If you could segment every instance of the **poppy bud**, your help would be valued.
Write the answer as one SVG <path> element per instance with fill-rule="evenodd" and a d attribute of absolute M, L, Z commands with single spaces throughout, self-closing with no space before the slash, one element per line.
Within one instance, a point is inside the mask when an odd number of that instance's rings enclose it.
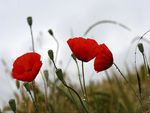
<path fill-rule="evenodd" d="M 32 17 L 27 17 L 27 22 L 29 26 L 32 26 Z"/>
<path fill-rule="evenodd" d="M 23 84 L 27 91 L 30 92 L 30 84 L 27 82 Z"/>
<path fill-rule="evenodd" d="M 19 90 L 20 86 L 20 83 L 17 79 L 16 81 L 16 86 Z"/>
<path fill-rule="evenodd" d="M 53 50 L 48 50 L 48 54 L 50 59 L 53 61 L 54 59 Z"/>
<path fill-rule="evenodd" d="M 11 109 L 14 113 L 16 112 L 16 103 L 14 99 L 10 99 L 9 101 L 9 105 Z"/>
<path fill-rule="evenodd" d="M 144 48 L 142 43 L 138 43 L 138 47 L 139 51 L 143 54 L 144 52 Z"/>
<path fill-rule="evenodd" d="M 62 70 L 60 69 L 56 69 L 56 74 L 60 81 L 61 80 L 63 82 L 64 82 Z"/>
<path fill-rule="evenodd" d="M 52 29 L 49 29 L 48 31 L 51 36 L 54 36 Z"/>
<path fill-rule="evenodd" d="M 73 54 L 71 54 L 71 56 L 76 62 L 76 56 Z"/>

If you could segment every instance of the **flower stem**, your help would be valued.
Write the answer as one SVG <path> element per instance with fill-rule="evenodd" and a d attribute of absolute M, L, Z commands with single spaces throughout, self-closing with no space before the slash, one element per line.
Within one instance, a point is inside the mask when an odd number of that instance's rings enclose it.
<path fill-rule="evenodd" d="M 80 84 L 81 90 L 84 96 L 84 92 L 83 85 L 81 80 L 81 76 L 78 63 L 79 62 L 75 61 L 77 68 L 78 72 L 78 76 Z"/>
<path fill-rule="evenodd" d="M 59 43 L 57 39 L 54 35 L 51 35 L 56 43 L 57 48 L 56 51 L 55 62 L 57 62 L 57 60 L 59 49 Z"/>
<path fill-rule="evenodd" d="M 33 97 L 30 91 L 29 92 L 29 93 L 33 102 L 35 110 L 35 113 L 38 113 L 37 105 L 34 98 Z"/>
<path fill-rule="evenodd" d="M 125 77 L 124 75 L 119 68 L 115 63 L 113 63 L 116 68 L 121 75 L 129 86 L 139 101 L 143 112 L 144 110 L 143 109 L 143 105 L 141 100 L 137 94 L 135 90 L 129 82 Z"/>
<path fill-rule="evenodd" d="M 61 81 L 64 86 L 68 88 L 68 90 L 70 90 L 74 92 L 78 98 L 80 102 L 86 113 L 90 113 L 89 112 L 86 108 L 80 96 L 72 87 L 68 86 L 66 82 L 65 81 Z M 52 61 L 56 70 L 58 69 L 56 66 L 56 65 L 53 59 Z"/>
<path fill-rule="evenodd" d="M 33 35 L 32 26 L 30 26 L 31 38 L 32 42 L 32 46 L 33 52 L 35 52 L 34 41 Z"/>
<path fill-rule="evenodd" d="M 35 101 L 33 101 L 35 106 L 35 109 L 37 112 L 38 113 L 38 110 L 37 110 L 37 98 L 36 98 L 35 81 L 32 81 L 32 87 L 33 87 L 34 97 L 35 98 Z M 31 32 L 31 40 L 32 40 L 32 50 L 33 50 L 33 52 L 35 52 L 35 47 L 34 47 L 34 37 L 33 36 L 32 26 L 29 26 L 30 27 L 30 32 Z M 33 96 L 30 94 L 31 96 Z M 31 93 L 31 92 L 30 92 Z M 32 97 L 31 98 L 32 98 Z"/>
<path fill-rule="evenodd" d="M 79 94 L 72 88 L 65 83 L 62 84 L 64 85 L 69 89 L 71 90 L 76 94 L 79 99 L 81 104 L 86 112 L 87 113 L 89 113 L 84 104 Z"/>
<path fill-rule="evenodd" d="M 86 99 L 88 101 L 86 89 L 85 82 L 84 69 L 84 62 L 82 60 L 82 70 L 83 82 L 84 94 L 84 96 Z"/>
<path fill-rule="evenodd" d="M 48 105 L 48 101 L 47 90 L 47 86 L 46 81 L 42 72 L 40 70 L 40 75 L 41 73 L 42 77 L 44 84 L 45 96 L 45 104 L 47 111 L 47 113 L 51 113 Z"/>

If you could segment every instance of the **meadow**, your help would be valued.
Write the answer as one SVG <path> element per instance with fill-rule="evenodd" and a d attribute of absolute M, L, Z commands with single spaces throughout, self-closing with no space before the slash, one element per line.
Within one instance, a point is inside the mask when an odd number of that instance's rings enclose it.
<path fill-rule="evenodd" d="M 150 30 L 146 31 L 143 35 L 133 41 L 136 43 L 135 50 L 135 54 L 134 63 L 135 69 L 130 69 L 128 65 L 124 64 L 126 71 L 125 75 L 118 66 L 114 63 L 113 53 L 109 49 L 105 43 L 99 44 L 93 39 L 87 38 L 86 35 L 96 26 L 107 23 L 117 25 L 127 30 L 131 30 L 124 25 L 115 21 L 107 20 L 97 22 L 89 27 L 81 37 L 73 37 L 67 41 L 68 45 L 72 52 L 71 56 L 76 66 L 77 71 L 80 85 L 66 81 L 70 76 L 62 69 L 58 67 L 56 63 L 57 57 L 59 50 L 59 43 L 52 30 L 47 30 L 51 37 L 52 36 L 56 43 L 57 47 L 57 51 L 50 50 L 46 53 L 49 57 L 49 65 L 46 70 L 41 70 L 42 62 L 40 54 L 36 53 L 34 45 L 34 39 L 32 25 L 33 22 L 32 17 L 27 17 L 27 23 L 31 31 L 32 53 L 31 51 L 19 56 L 13 63 L 13 68 L 10 73 L 11 73 L 12 77 L 16 82 L 16 86 L 19 92 L 20 93 L 14 93 L 15 98 L 8 100 L 8 104 L 3 107 L 0 112 L 1 113 L 13 112 L 14 113 L 150 113 L 150 88 L 149 84 L 150 80 L 149 56 L 145 53 L 144 42 L 148 40 L 144 38 Z M 104 71 L 106 78 L 99 82 L 89 81 L 89 85 L 85 85 L 85 81 L 84 66 L 85 62 L 87 63 L 94 58 L 94 69 L 97 73 Z M 44 89 L 41 89 L 40 85 L 35 80 L 36 76 L 40 76 L 38 75 L 42 76 L 42 80 L 44 85 Z M 137 53 L 141 54 L 141 61 L 144 63 L 141 65 L 137 65 Z M 113 66 L 117 69 L 111 71 L 111 73 L 106 70 Z M 55 76 L 53 81 L 50 76 Z M 79 61 L 83 65 L 79 67 Z M 50 74 L 49 69 L 52 69 Z"/>

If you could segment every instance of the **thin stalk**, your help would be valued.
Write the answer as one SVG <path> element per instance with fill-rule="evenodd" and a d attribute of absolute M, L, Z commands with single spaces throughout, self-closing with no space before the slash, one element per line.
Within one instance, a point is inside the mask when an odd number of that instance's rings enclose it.
<path fill-rule="evenodd" d="M 134 60 L 135 65 L 135 69 L 138 83 L 139 90 L 140 96 L 140 98 L 142 98 L 141 93 L 142 93 L 141 84 L 141 80 L 138 72 L 137 65 L 136 66 L 137 63 L 136 61 L 137 57 L 136 56 L 137 52 L 136 54 L 137 49 L 137 45 L 136 47 L 135 52 L 135 62 Z"/>
<path fill-rule="evenodd" d="M 68 90 L 70 95 L 74 104 L 77 104 L 69 88 Z"/>
<path fill-rule="evenodd" d="M 46 81 L 45 81 L 43 73 L 40 71 L 40 73 L 41 73 L 44 84 L 45 96 L 45 105 L 48 113 L 51 113 L 49 109 L 48 102 L 47 89 Z"/>
<path fill-rule="evenodd" d="M 35 109 L 37 112 L 38 113 L 37 98 L 36 95 L 35 82 L 36 81 L 32 81 L 32 84 L 34 96 L 34 101 L 33 102 L 35 106 Z M 31 92 L 29 92 L 30 94 L 31 96 Z M 32 98 L 33 100 L 33 97 Z"/>
<path fill-rule="evenodd" d="M 148 74 L 149 76 L 150 74 L 150 70 L 149 66 L 148 61 L 145 55 L 144 55 L 146 63 Z"/>
<path fill-rule="evenodd" d="M 86 89 L 85 82 L 84 67 L 84 62 L 82 60 L 82 70 L 83 82 L 84 94 L 84 96 L 87 100 L 88 101 Z"/>
<path fill-rule="evenodd" d="M 146 74 L 149 74 L 148 69 L 148 64 L 147 66 L 148 63 L 146 61 L 146 57 L 143 52 L 142 57 L 143 55 L 144 65 L 144 69 Z"/>
<path fill-rule="evenodd" d="M 37 105 L 30 91 L 28 91 L 30 95 L 34 105 L 35 111 L 35 113 L 38 113 Z"/>
<path fill-rule="evenodd" d="M 65 83 L 62 84 L 67 87 L 67 88 L 71 90 L 76 94 L 79 99 L 80 102 L 84 109 L 86 113 L 89 113 L 84 104 L 79 94 L 72 88 Z"/>
<path fill-rule="evenodd" d="M 34 41 L 33 35 L 32 26 L 30 26 L 31 38 L 32 42 L 32 46 L 33 52 L 35 52 Z"/>
<path fill-rule="evenodd" d="M 32 85 L 34 94 L 35 101 L 36 105 L 35 103 L 36 107 L 35 105 L 36 108 L 35 108 L 37 111 L 37 113 L 38 113 L 37 107 L 37 100 L 35 86 L 35 81 L 32 81 Z M 35 52 L 34 41 L 33 33 L 32 28 L 32 26 L 30 26 L 31 38 L 32 42 L 32 46 L 33 52 Z M 31 93 L 31 92 L 30 91 L 30 93 Z"/>
<path fill-rule="evenodd" d="M 57 60 L 59 49 L 59 43 L 55 36 L 53 34 L 52 36 L 54 39 L 57 45 L 56 54 L 55 58 L 55 62 L 57 62 Z"/>
<path fill-rule="evenodd" d="M 141 100 L 137 94 L 135 90 L 129 82 L 125 77 L 124 75 L 115 63 L 113 63 L 116 68 L 121 75 L 129 86 L 139 101 L 142 109 L 142 111 L 144 111 L 143 108 L 143 104 Z"/>
<path fill-rule="evenodd" d="M 90 113 L 89 112 L 86 108 L 80 96 L 72 87 L 68 86 L 66 82 L 65 81 L 61 81 L 65 87 L 69 88 L 67 89 L 73 91 L 79 99 L 80 102 L 86 113 Z M 54 65 L 55 69 L 57 69 L 56 65 L 53 59 L 52 61 Z"/>
<path fill-rule="evenodd" d="M 76 102 L 72 94 L 71 93 L 70 89 L 68 89 L 70 95 L 74 103 L 76 103 Z M 52 61 L 54 65 L 55 69 L 57 69 L 55 62 L 52 60 Z M 55 86 L 55 83 L 54 84 Z"/>
<path fill-rule="evenodd" d="M 123 28 L 129 31 L 131 31 L 128 27 L 122 24 L 115 21 L 109 20 L 102 20 L 100 21 L 99 21 L 93 24 L 89 27 L 88 28 L 84 33 L 83 36 L 86 36 L 92 29 L 98 25 L 102 24 L 106 24 L 106 23 L 118 25 Z"/>
<path fill-rule="evenodd" d="M 81 77 L 79 66 L 77 61 L 75 61 L 77 68 L 78 72 L 78 76 L 81 89 L 81 90 L 84 96 L 84 91 L 82 82 Z"/>

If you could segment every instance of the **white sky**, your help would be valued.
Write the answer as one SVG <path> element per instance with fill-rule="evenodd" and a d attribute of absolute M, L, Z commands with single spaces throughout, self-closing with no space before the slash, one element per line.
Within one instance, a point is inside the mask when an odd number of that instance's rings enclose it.
<path fill-rule="evenodd" d="M 118 26 L 113 25 L 109 24 L 101 25 L 95 28 L 90 32 L 88 36 L 94 38 L 100 43 L 106 43 L 113 53 L 116 59 L 121 59 L 116 62 L 119 62 L 123 59 L 118 57 L 125 52 L 133 38 L 138 35 L 141 35 L 149 29 L 150 29 L 150 15 L 149 13 L 150 9 L 149 4 L 150 6 L 150 0 L 0 0 L 0 54 L 0 58 L 4 58 L 7 62 L 11 69 L 12 60 L 18 56 L 28 51 L 30 46 L 31 46 L 30 37 L 29 27 L 27 26 L 26 19 L 28 16 L 32 16 L 34 21 L 33 24 L 33 29 L 35 38 L 39 37 L 39 32 L 42 32 L 43 38 L 41 43 L 45 45 L 37 50 L 42 53 L 44 61 L 47 57 L 47 51 L 49 48 L 56 50 L 55 43 L 49 35 L 48 36 L 47 30 L 52 27 L 56 36 L 59 41 L 61 49 L 59 55 L 59 59 L 63 60 L 64 66 L 68 62 L 70 50 L 65 42 L 70 38 L 70 29 L 72 29 L 74 36 L 81 36 L 87 28 L 92 24 L 100 20 L 112 20 L 120 22 L 129 27 L 133 31 L 129 32 Z M 7 78 L 8 75 L 4 74 L 3 67 L 0 63 L 1 71 L 2 71 L 0 77 L 0 84 L 1 84 L 7 87 L 0 87 L 1 91 L 5 93 L 0 95 L 0 99 L 4 99 L 4 94 L 8 92 L 8 82 L 4 82 Z M 36 43 L 36 47 L 39 47 L 38 43 Z"/>

